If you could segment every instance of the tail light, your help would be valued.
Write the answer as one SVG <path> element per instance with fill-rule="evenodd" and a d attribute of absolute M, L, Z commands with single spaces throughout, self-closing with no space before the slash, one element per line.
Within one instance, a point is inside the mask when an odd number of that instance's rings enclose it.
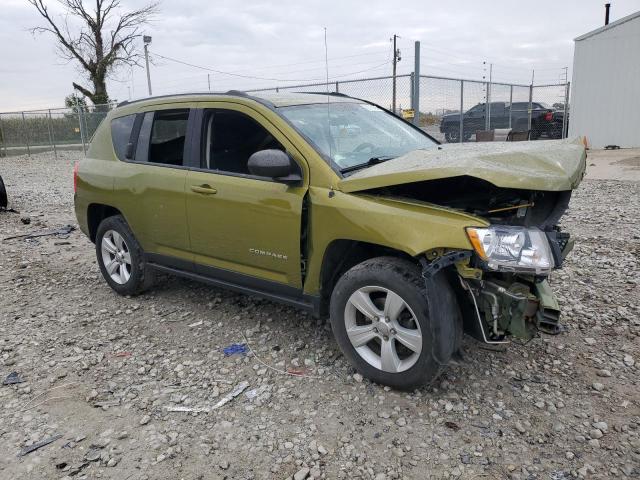
<path fill-rule="evenodd" d="M 74 163 L 73 172 L 73 185 L 74 193 L 76 193 L 77 189 L 78 169 L 79 165 L 78 162 L 76 162 Z"/>
<path fill-rule="evenodd" d="M 547 121 L 551 121 L 553 118 L 553 113 L 551 112 L 547 112 L 544 117 L 544 120 Z"/>

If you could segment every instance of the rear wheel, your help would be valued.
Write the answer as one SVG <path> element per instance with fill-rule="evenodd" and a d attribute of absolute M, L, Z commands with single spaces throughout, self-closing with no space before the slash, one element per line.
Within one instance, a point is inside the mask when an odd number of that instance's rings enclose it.
<path fill-rule="evenodd" d="M 97 259 L 102 275 L 113 290 L 122 295 L 136 295 L 152 285 L 155 276 L 153 271 L 146 266 L 142 249 L 122 216 L 116 215 L 104 219 L 98 227 L 96 235 L 96 249 Z"/>
<path fill-rule="evenodd" d="M 331 299 L 331 325 L 338 344 L 344 355 L 360 373 L 378 383 L 401 389 L 411 389 L 435 380 L 457 346 L 459 323 L 459 312 L 453 292 L 442 274 L 438 274 L 428 281 L 426 287 L 418 266 L 409 261 L 392 257 L 379 257 L 359 264 L 344 274 L 335 287 Z"/>
<path fill-rule="evenodd" d="M 446 131 L 445 132 L 445 140 L 449 143 L 458 143 L 459 141 L 459 130 L 455 129 L 450 129 Z"/>

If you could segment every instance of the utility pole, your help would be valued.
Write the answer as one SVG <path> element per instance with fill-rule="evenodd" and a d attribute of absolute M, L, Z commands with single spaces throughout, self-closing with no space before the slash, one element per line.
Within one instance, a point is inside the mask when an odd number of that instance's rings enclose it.
<path fill-rule="evenodd" d="M 419 126 L 420 112 L 420 45 L 420 41 L 415 41 L 414 46 L 414 67 L 413 82 L 414 80 L 413 89 L 412 105 L 411 107 L 414 111 L 413 125 Z"/>
<path fill-rule="evenodd" d="M 325 57 L 325 61 L 326 83 L 326 89 L 327 95 L 329 92 L 329 78 L 328 57 L 327 35 L 327 29 L 328 28 L 324 27 L 324 41 Z M 327 97 L 327 101 L 329 102 L 329 97 Z"/>
<path fill-rule="evenodd" d="M 492 62 L 489 65 L 489 82 L 487 85 L 487 92 L 486 97 L 487 97 L 485 113 L 486 113 L 485 117 L 486 121 L 486 126 L 485 130 L 491 130 L 491 100 L 492 78 Z"/>
<path fill-rule="evenodd" d="M 145 58 L 146 68 L 148 87 L 148 92 L 149 96 L 152 96 L 152 91 L 150 75 L 149 63 L 148 46 L 151 42 L 152 41 L 152 37 L 150 36 L 146 36 L 146 34 L 143 38 Z"/>
<path fill-rule="evenodd" d="M 208 88 L 209 92 L 211 91 L 211 87 L 210 74 L 207 74 Z"/>
<path fill-rule="evenodd" d="M 531 82 L 529 89 L 529 94 L 528 115 L 528 127 L 527 127 L 529 131 L 531 130 L 532 122 L 531 118 L 532 114 L 532 108 L 533 92 L 535 77 L 535 71 L 536 70 L 532 69 L 532 73 Z"/>
<path fill-rule="evenodd" d="M 485 115 L 486 113 L 486 106 L 488 101 L 487 94 L 488 94 L 486 80 L 486 61 L 482 61 L 483 67 L 483 74 L 482 78 L 483 82 L 483 89 L 485 104 Z"/>
<path fill-rule="evenodd" d="M 398 35 L 394 34 L 393 37 L 393 68 L 392 91 L 392 112 L 396 115 L 396 78 L 397 64 L 401 59 L 400 52 L 397 48 L 397 41 Z"/>

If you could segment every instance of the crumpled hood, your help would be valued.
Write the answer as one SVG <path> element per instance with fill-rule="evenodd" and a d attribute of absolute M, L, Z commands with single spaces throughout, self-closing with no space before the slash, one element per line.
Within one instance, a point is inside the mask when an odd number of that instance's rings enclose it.
<path fill-rule="evenodd" d="M 344 192 L 354 192 L 402 184 L 461 176 L 471 176 L 487 181 L 499 187 L 508 188 L 548 191 L 560 191 L 576 189 L 582 179 L 586 168 L 586 151 L 579 138 L 573 141 L 561 140 L 519 142 L 496 142 L 453 144 L 445 144 L 433 149 L 412 151 L 405 155 L 359 171 L 339 181 L 338 188 Z"/>

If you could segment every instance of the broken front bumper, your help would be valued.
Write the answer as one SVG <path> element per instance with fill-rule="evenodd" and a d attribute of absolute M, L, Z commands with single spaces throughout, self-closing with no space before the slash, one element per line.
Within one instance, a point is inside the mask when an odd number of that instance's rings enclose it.
<path fill-rule="evenodd" d="M 465 311 L 465 330 L 480 340 L 489 343 L 503 343 L 506 336 L 510 335 L 526 340 L 533 338 L 538 331 L 555 335 L 561 331 L 559 306 L 546 277 L 522 272 L 509 272 L 492 270 L 476 253 L 466 250 L 447 251 L 440 249 L 427 252 L 423 264 L 423 276 L 425 280 L 444 268 L 455 266 L 462 290 L 462 306 Z M 561 268 L 563 261 L 572 249 L 574 243 L 569 235 L 558 230 L 546 232 L 555 268 Z"/>
<path fill-rule="evenodd" d="M 476 322 L 469 322 L 470 332 L 477 338 L 487 343 L 503 342 L 505 337 L 510 335 L 526 340 L 533 338 L 538 331 L 553 334 L 559 333 L 561 329 L 559 322 L 560 314 L 560 309 L 547 280 L 532 281 L 524 278 L 493 278 L 489 280 L 464 279 L 460 277 L 463 288 L 470 295 Z"/>
<path fill-rule="evenodd" d="M 501 274 L 482 271 L 479 276 L 476 269 L 468 269 L 475 270 L 473 277 L 466 280 L 461 274 L 463 285 L 472 297 L 478 329 L 483 329 L 480 333 L 483 341 L 502 341 L 508 334 L 526 340 L 533 338 L 538 331 L 550 334 L 558 334 L 562 329 L 560 322 L 560 308 L 547 279 L 529 275 L 513 274 Z M 573 248 L 574 243 L 569 234 L 556 230 L 546 232 L 556 269 L 561 267 L 565 259 Z M 468 264 L 473 264 L 473 256 Z"/>

